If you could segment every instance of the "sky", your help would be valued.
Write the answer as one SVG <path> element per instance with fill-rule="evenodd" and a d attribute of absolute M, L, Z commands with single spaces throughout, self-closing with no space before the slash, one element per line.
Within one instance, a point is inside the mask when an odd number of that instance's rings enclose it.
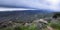
<path fill-rule="evenodd" d="M 15 10 L 15 9 L 19 9 L 19 10 L 30 10 L 30 9 L 35 10 L 35 9 L 49 9 L 53 11 L 60 11 L 60 0 L 0 0 L 0 8 L 1 10 L 0 11 L 12 11 L 12 9 Z M 16 7 L 16 8 L 12 8 L 12 7 Z M 7 8 L 7 7 L 10 7 L 10 8 Z M 10 6 L 11 6 L 11 7 Z M 5 10 L 4 10 L 5 9 Z M 8 10 L 9 9 L 9 10 Z"/>

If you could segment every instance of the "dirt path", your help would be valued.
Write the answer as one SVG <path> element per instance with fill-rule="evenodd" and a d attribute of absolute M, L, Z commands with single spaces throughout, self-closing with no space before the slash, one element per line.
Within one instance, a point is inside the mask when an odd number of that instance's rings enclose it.
<path fill-rule="evenodd" d="M 47 25 L 47 29 L 50 30 L 54 30 L 52 27 L 48 26 Z"/>

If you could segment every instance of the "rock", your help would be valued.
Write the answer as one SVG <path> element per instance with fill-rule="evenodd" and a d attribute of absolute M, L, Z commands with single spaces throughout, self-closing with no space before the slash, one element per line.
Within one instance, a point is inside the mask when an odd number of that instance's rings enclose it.
<path fill-rule="evenodd" d="M 38 30 L 41 29 L 39 30 L 43 30 L 42 29 L 47 27 L 48 22 L 43 19 L 41 19 L 39 20 L 33 21 L 33 24 L 34 22 L 37 26 Z"/>

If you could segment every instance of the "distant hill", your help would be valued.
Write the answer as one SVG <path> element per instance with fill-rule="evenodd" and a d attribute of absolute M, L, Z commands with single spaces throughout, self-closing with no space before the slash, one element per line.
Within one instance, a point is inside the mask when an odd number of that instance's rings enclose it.
<path fill-rule="evenodd" d="M 41 10 L 25 10 L 23 11 L 0 11 L 0 20 L 1 22 L 8 21 L 21 22 L 32 22 L 33 20 L 37 20 L 38 19 L 47 17 L 52 15 L 52 12 L 51 11 Z"/>

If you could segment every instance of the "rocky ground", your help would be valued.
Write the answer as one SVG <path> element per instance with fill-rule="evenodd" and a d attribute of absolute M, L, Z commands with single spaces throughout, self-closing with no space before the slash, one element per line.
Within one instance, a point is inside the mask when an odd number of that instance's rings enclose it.
<path fill-rule="evenodd" d="M 48 19 L 44 18 L 46 19 L 41 19 L 33 21 L 32 22 L 32 23 L 19 23 L 11 21 L 7 21 L 3 22 L 0 23 L 0 30 L 2 28 L 11 27 L 22 26 L 22 25 L 25 26 L 32 26 L 30 25 L 34 24 L 35 27 L 35 24 L 37 28 L 35 29 L 42 30 L 46 30 L 44 29 L 49 30 L 53 30 L 55 29 L 48 25 L 48 24 L 53 22 L 54 23 L 58 22 L 60 20 L 58 19 Z M 48 21 L 47 22 L 47 20 L 48 20 Z"/>
<path fill-rule="evenodd" d="M 28 26 L 32 26 L 30 25 L 34 24 L 38 27 L 37 28 L 42 30 L 42 29 L 47 27 L 48 22 L 43 19 L 38 19 L 40 20 L 36 20 L 31 23 L 17 23 L 12 21 L 8 21 L 2 22 L 0 24 L 0 28 L 12 27 L 13 25 L 13 27 L 21 25 Z"/>

